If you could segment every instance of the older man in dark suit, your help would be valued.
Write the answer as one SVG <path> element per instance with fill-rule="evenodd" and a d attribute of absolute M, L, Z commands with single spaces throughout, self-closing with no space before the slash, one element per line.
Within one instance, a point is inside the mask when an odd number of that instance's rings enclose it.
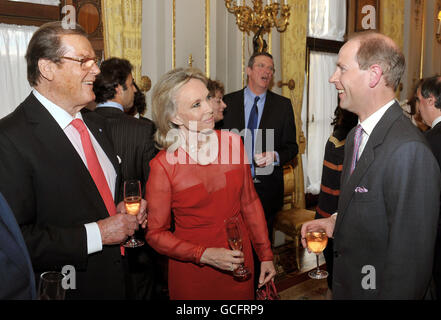
<path fill-rule="evenodd" d="M 360 124 L 349 133 L 346 145 L 342 176 L 342 184 L 337 213 L 328 218 L 305 223 L 302 228 L 302 236 L 320 227 L 325 229 L 329 237 L 334 236 L 333 299 L 421 299 L 426 297 L 431 280 L 434 247 L 437 228 L 440 200 L 440 171 L 436 160 L 423 136 L 404 114 L 395 98 L 395 92 L 405 68 L 404 57 L 397 46 L 389 37 L 376 33 L 367 33 L 349 40 L 340 50 L 336 70 L 329 81 L 334 84 L 339 93 L 341 107 L 358 115 Z"/>
<path fill-rule="evenodd" d="M 128 236 L 133 234 L 139 223 L 145 224 L 146 216 L 144 209 L 137 217 L 118 213 L 114 200 L 117 191 L 118 161 L 108 136 L 106 120 L 95 113 L 83 111 L 84 106 L 95 99 L 92 87 L 96 76 L 99 72 L 94 51 L 84 32 L 78 25 L 73 29 L 64 29 L 61 22 L 52 22 L 44 25 L 37 30 L 30 41 L 26 55 L 28 71 L 28 80 L 34 90 L 15 111 L 0 121 L 0 190 L 8 201 L 15 215 L 30 253 L 35 272 L 39 273 L 50 270 L 60 270 L 67 264 L 75 267 L 76 290 L 67 290 L 66 298 L 93 299 L 125 299 L 124 267 L 123 250 L 120 245 Z"/>
<path fill-rule="evenodd" d="M 267 221 L 270 238 L 272 238 L 273 221 L 276 214 L 282 207 L 284 190 L 283 179 L 283 165 L 294 158 L 298 152 L 298 146 L 296 142 L 296 134 L 293 110 L 291 102 L 288 98 L 275 94 L 268 89 L 274 73 L 274 64 L 272 56 L 267 53 L 257 52 L 250 57 L 247 69 L 248 83 L 244 89 L 225 95 L 224 101 L 228 107 L 224 112 L 224 119 L 220 125 L 222 129 L 234 129 L 241 131 L 245 128 L 249 129 L 245 134 L 245 145 L 251 165 L 251 171 L 255 181 L 254 185 L 262 203 Z"/>
<path fill-rule="evenodd" d="M 35 280 L 31 262 L 21 231 L 9 206 L 0 192 L 0 284 L 0 300 L 11 299 L 36 299 L 36 291 Z"/>

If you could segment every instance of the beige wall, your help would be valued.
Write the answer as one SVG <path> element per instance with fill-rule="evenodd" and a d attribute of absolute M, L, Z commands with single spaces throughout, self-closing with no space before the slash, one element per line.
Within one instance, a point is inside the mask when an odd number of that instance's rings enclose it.
<path fill-rule="evenodd" d="M 252 53 L 252 35 L 246 36 L 244 47 L 242 44 L 242 34 L 238 29 L 233 14 L 228 13 L 223 0 L 209 0 L 210 14 L 210 24 L 206 27 L 205 10 L 206 0 L 176 0 L 175 11 L 176 15 L 175 24 L 175 67 L 184 67 L 188 65 L 188 60 L 190 53 L 194 60 L 192 65 L 206 72 L 206 43 L 205 30 L 209 30 L 209 65 L 210 77 L 221 81 L 225 84 L 226 92 L 231 92 L 242 88 L 243 80 L 246 76 L 242 69 L 242 64 L 246 66 L 248 58 Z M 151 77 L 153 87 L 161 75 L 172 69 L 173 55 L 173 35 L 172 31 L 173 21 L 173 0 L 143 0 L 142 45 L 142 74 Z M 281 80 L 280 53 L 280 35 L 276 32 L 272 32 L 272 53 L 274 57 L 276 71 L 274 84 Z M 151 115 L 150 100 L 151 90 L 147 93 L 148 109 L 147 116 Z M 278 87 L 274 86 L 272 91 L 282 93 Z M 244 61 L 242 61 L 243 47 L 244 49 Z"/>

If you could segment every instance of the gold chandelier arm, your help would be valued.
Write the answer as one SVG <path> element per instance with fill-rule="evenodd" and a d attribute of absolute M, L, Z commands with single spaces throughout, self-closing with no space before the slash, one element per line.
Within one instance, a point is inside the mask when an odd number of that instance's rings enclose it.
<path fill-rule="evenodd" d="M 269 33 L 272 27 L 276 28 L 278 32 L 283 32 L 287 29 L 288 21 L 290 14 L 290 6 L 286 4 L 280 4 L 276 2 L 269 3 L 264 5 L 262 0 L 252 0 L 253 8 L 246 6 L 244 0 L 240 6 L 237 0 L 224 0 L 227 11 L 235 15 L 237 25 L 240 31 L 249 34 L 251 30 L 255 35 L 258 31 L 261 38 L 265 33 Z"/>

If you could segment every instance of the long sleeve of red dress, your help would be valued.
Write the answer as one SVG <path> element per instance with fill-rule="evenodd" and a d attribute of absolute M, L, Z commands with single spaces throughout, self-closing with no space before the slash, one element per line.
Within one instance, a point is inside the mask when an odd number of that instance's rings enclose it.
<path fill-rule="evenodd" d="M 250 239 L 261 261 L 267 261 L 273 259 L 264 212 L 252 181 L 249 164 L 245 161 L 246 154 L 239 136 L 228 132 L 216 133 L 232 143 L 220 144 L 219 158 L 213 164 L 205 165 L 200 165 L 196 163 L 174 163 L 170 160 L 174 155 L 162 150 L 150 163 L 150 174 L 146 189 L 146 197 L 148 204 L 148 227 L 146 238 L 149 244 L 160 253 L 181 261 L 200 262 L 200 258 L 205 249 L 209 247 L 228 247 L 225 228 L 225 219 L 241 213 Z M 231 155 L 239 151 L 241 161 L 232 161 Z M 172 211 L 175 224 L 175 231 L 171 233 Z M 179 148 L 175 153 L 182 152 L 186 152 Z M 230 152 L 224 157 L 226 151 Z"/>
<path fill-rule="evenodd" d="M 148 182 L 146 186 L 146 198 L 148 205 L 148 229 L 146 235 L 146 239 L 150 245 L 159 253 L 183 261 L 190 261 L 195 263 L 199 263 L 202 254 L 205 248 L 197 244 L 182 240 L 178 238 L 170 231 L 172 216 L 171 208 L 172 200 L 172 185 L 171 178 L 164 165 L 172 169 L 167 163 L 164 163 L 165 158 L 163 150 L 150 163 L 150 174 Z"/>
<path fill-rule="evenodd" d="M 271 244 L 269 239 L 267 226 L 262 205 L 258 196 L 255 190 L 251 174 L 250 166 L 245 163 L 244 166 L 244 179 L 243 188 L 241 196 L 241 211 L 247 227 L 252 244 L 258 256 L 260 261 L 273 261 L 273 254 L 271 248 Z"/>

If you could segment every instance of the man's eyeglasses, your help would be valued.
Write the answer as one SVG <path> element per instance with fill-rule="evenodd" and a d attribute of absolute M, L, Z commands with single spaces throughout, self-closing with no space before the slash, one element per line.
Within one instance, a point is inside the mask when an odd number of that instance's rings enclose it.
<path fill-rule="evenodd" d="M 61 56 L 60 58 L 69 60 L 77 62 L 79 62 L 82 69 L 84 70 L 88 70 L 92 68 L 95 64 L 98 65 L 99 60 L 100 59 L 96 57 L 94 58 L 83 58 L 81 59 L 64 56 Z"/>
<path fill-rule="evenodd" d="M 260 69 L 265 69 L 273 73 L 275 73 L 275 71 L 274 67 L 270 66 L 267 66 L 261 63 L 256 64 L 254 65 Z"/>

